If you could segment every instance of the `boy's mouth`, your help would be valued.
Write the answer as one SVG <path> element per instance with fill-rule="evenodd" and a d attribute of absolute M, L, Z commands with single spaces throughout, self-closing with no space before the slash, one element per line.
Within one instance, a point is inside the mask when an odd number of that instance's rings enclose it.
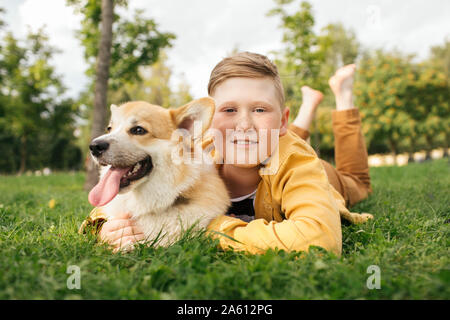
<path fill-rule="evenodd" d="M 238 146 L 248 146 L 257 145 L 258 143 L 258 136 L 256 132 L 240 133 L 236 132 L 231 136 L 230 137 L 230 143 L 231 143 Z"/>
<path fill-rule="evenodd" d="M 234 139 L 236 140 L 232 140 L 231 142 L 236 145 L 254 145 L 258 143 L 258 141 L 257 140 L 243 139 Z"/>

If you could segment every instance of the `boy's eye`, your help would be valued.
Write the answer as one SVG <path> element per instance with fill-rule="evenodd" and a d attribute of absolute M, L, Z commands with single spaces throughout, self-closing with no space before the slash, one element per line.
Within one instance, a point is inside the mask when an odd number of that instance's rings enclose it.
<path fill-rule="evenodd" d="M 254 110 L 258 113 L 266 112 L 265 111 L 265 109 L 263 108 L 257 108 Z"/>
<path fill-rule="evenodd" d="M 138 126 L 134 126 L 136 127 L 132 127 L 129 131 L 131 134 L 136 135 L 143 135 L 147 133 L 147 129 L 146 131 L 143 127 Z"/>
<path fill-rule="evenodd" d="M 234 108 L 228 108 L 224 109 L 224 112 L 230 113 L 235 111 Z"/>

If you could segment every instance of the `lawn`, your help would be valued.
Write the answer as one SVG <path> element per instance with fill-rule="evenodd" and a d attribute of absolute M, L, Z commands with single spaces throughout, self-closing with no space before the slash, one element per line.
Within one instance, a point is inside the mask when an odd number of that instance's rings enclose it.
<path fill-rule="evenodd" d="M 263 255 L 251 255 L 219 250 L 215 242 L 203 234 L 189 235 L 168 249 L 141 247 L 131 253 L 111 254 L 105 246 L 96 244 L 94 236 L 78 235 L 76 230 L 91 208 L 82 187 L 84 177 L 82 173 L 59 173 L 48 176 L 0 176 L 0 299 L 450 299 L 449 231 L 450 227 L 450 166 L 447 159 L 399 167 L 386 167 L 370 168 L 374 192 L 368 199 L 354 207 L 352 211 L 372 212 L 376 218 L 364 225 L 343 225 L 343 255 L 339 258 L 318 248 L 311 249 L 309 253 L 287 253 L 283 251 L 269 251 Z M 80 269 L 80 289 L 69 289 L 67 283 L 72 274 L 67 272 L 70 265 Z M 374 265 L 379 268 L 380 289 L 369 289 L 372 275 L 367 268 Z"/>

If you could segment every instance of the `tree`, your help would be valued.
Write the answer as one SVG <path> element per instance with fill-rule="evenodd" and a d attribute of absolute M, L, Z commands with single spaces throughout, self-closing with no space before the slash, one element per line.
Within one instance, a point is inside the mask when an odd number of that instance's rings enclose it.
<path fill-rule="evenodd" d="M 113 0 L 102 0 L 101 15 L 101 23 L 100 44 L 97 59 L 97 63 L 95 87 L 95 92 L 93 114 L 93 120 L 91 134 L 91 140 L 101 135 L 104 131 L 107 119 L 107 111 L 106 107 L 107 103 L 107 97 L 109 73 L 112 39 L 113 9 Z M 92 161 L 91 162 L 87 169 L 85 188 L 90 189 L 96 184 L 98 180 L 97 171 Z"/>
<path fill-rule="evenodd" d="M 431 55 L 430 59 L 428 61 L 429 64 L 439 70 L 442 70 L 448 80 L 450 77 L 450 42 L 449 38 L 447 38 L 442 46 L 433 46 L 430 51 Z"/>
<path fill-rule="evenodd" d="M 285 8 L 295 0 L 275 0 L 277 6 L 267 14 L 271 16 L 280 16 L 283 33 L 283 41 L 286 45 L 282 52 L 278 53 L 277 63 L 285 90 L 286 104 L 290 109 L 292 118 L 296 117 L 302 98 L 301 87 L 307 85 L 325 93 L 324 104 L 334 105 L 334 98 L 328 86 L 328 79 L 333 75 L 337 68 L 345 64 L 353 63 L 358 55 L 360 46 L 353 31 L 345 29 L 341 23 L 329 24 L 321 30 L 321 34 L 317 35 L 313 29 L 315 21 L 312 11 L 312 6 L 307 2 L 301 2 L 297 11 L 289 15 Z M 319 138 L 324 136 L 326 141 L 331 140 L 325 135 L 331 132 L 331 123 L 325 124 L 318 123 L 319 120 L 315 120 L 312 127 L 313 131 L 311 144 L 315 146 L 316 152 L 319 153 Z M 321 117 L 324 121 L 330 117 Z"/>
<path fill-rule="evenodd" d="M 320 148 L 329 155 L 332 147 L 332 134 L 330 116 L 331 110 L 326 108 L 327 104 L 334 105 L 334 98 L 328 86 L 328 80 L 339 67 L 360 60 L 354 86 L 355 104 L 359 106 L 363 124 L 363 131 L 368 142 L 369 152 L 391 151 L 394 155 L 405 149 L 412 154 L 422 143 L 428 149 L 428 157 L 432 147 L 444 144 L 447 148 L 450 140 L 450 131 L 447 129 L 450 121 L 449 98 L 450 41 L 446 40 L 444 45 L 433 47 L 431 51 L 431 58 L 423 64 L 412 63 L 413 56 L 403 55 L 397 52 L 388 53 L 381 50 L 373 52 L 363 52 L 354 32 L 350 29 L 346 29 L 341 23 L 332 23 L 323 28 L 318 36 L 313 30 L 314 18 L 311 5 L 306 2 L 301 2 L 298 9 L 292 13 L 288 12 L 287 6 L 295 3 L 295 0 L 274 0 L 277 6 L 267 14 L 280 17 L 285 49 L 277 53 L 277 63 L 285 90 L 286 104 L 290 109 L 292 118 L 296 116 L 301 102 L 301 86 L 307 85 L 324 92 L 323 106 L 318 110 L 316 119 L 313 123 L 311 143 L 319 154 L 319 139 L 321 142 Z"/>
<path fill-rule="evenodd" d="M 29 167 L 33 168 L 53 165 L 51 159 L 57 153 L 64 153 L 65 148 L 75 148 L 73 144 L 73 116 L 75 112 L 72 101 L 63 97 L 66 90 L 62 83 L 60 76 L 56 74 L 54 67 L 49 62 L 58 50 L 48 45 L 48 38 L 42 29 L 35 33 L 29 32 L 27 38 L 23 41 L 16 39 L 11 32 L 7 32 L 1 42 L 2 50 L 0 56 L 0 145 L 2 149 L 1 171 L 6 172 L 17 171 L 20 175 Z M 53 144 L 61 139 L 65 139 L 66 143 L 59 149 L 53 148 Z M 54 122 L 54 118 L 59 120 Z"/>
<path fill-rule="evenodd" d="M 360 45 L 353 30 L 345 28 L 342 23 L 332 23 L 322 28 L 318 38 L 318 50 L 322 52 L 324 59 L 320 67 L 319 78 L 323 83 L 323 88 L 324 98 L 319 109 L 317 110 L 315 119 L 312 126 L 313 137 L 316 136 L 314 141 L 320 141 L 319 149 L 321 157 L 327 157 L 333 160 L 334 150 L 334 137 L 332 127 L 331 114 L 335 104 L 335 98 L 328 84 L 328 80 L 336 71 L 336 70 L 344 65 L 355 63 L 360 53 Z"/>
<path fill-rule="evenodd" d="M 192 100 L 192 96 L 189 92 L 189 86 L 183 78 L 179 85 L 178 90 L 172 90 L 170 82 L 173 75 L 171 70 L 167 63 L 167 55 L 163 50 L 160 54 L 159 60 L 151 66 L 142 66 L 139 70 L 141 81 L 128 82 L 118 89 L 112 92 L 110 98 L 112 101 L 123 102 L 134 100 L 142 100 L 157 105 L 165 107 L 180 106 Z"/>
<path fill-rule="evenodd" d="M 431 58 L 425 63 L 436 70 L 438 70 L 444 74 L 447 81 L 447 86 L 450 87 L 450 41 L 448 36 L 442 46 L 435 46 L 431 48 Z M 445 155 L 449 157 L 450 131 L 448 128 L 450 127 L 449 122 L 450 121 L 449 117 L 448 103 L 449 99 L 447 97 L 447 108 L 444 107 L 440 109 L 446 112 L 446 116 L 443 116 L 443 120 L 444 128 L 443 133 L 445 137 Z M 447 93 L 450 92 L 450 88 L 447 89 Z"/>
<path fill-rule="evenodd" d="M 283 30 L 283 36 L 282 40 L 286 46 L 276 60 L 285 92 L 286 102 L 286 106 L 289 107 L 291 118 L 296 117 L 301 101 L 301 86 L 306 85 L 322 91 L 325 89 L 326 83 L 320 76 L 320 71 L 321 65 L 324 61 L 324 53 L 320 50 L 318 36 L 313 32 L 314 20 L 312 12 L 312 6 L 307 2 L 301 2 L 298 11 L 290 14 L 285 10 L 285 6 L 295 1 L 293 0 L 275 0 L 277 7 L 270 11 L 268 16 L 281 16 L 281 27 Z M 311 138 L 311 143 L 315 148 L 317 153 L 319 153 L 319 139 L 318 135 L 315 131 Z"/>
<path fill-rule="evenodd" d="M 449 140 L 448 124 L 450 119 L 450 109 L 449 105 L 450 97 L 449 82 L 444 70 L 437 66 L 427 63 L 416 64 L 409 76 L 414 80 L 408 85 L 402 98 L 405 102 L 406 110 L 411 118 L 417 123 L 416 127 L 416 131 L 421 133 L 426 142 L 425 148 L 427 152 L 426 159 L 431 159 L 431 150 L 437 146 L 436 141 L 443 132 L 445 147 L 448 148 Z"/>
<path fill-rule="evenodd" d="M 300 89 L 304 84 L 320 90 L 324 90 L 324 82 L 319 79 L 320 69 L 321 64 L 324 60 L 323 52 L 317 49 L 319 43 L 317 35 L 313 32 L 314 20 L 311 5 L 307 2 L 301 2 L 298 11 L 292 14 L 288 14 L 284 7 L 295 0 L 275 0 L 277 7 L 268 13 L 269 17 L 277 15 L 281 17 L 281 27 L 283 30 L 283 41 L 286 46 L 277 62 L 280 67 L 284 84 L 287 90 L 287 104 L 293 103 L 296 104 L 300 101 L 301 93 Z"/>
<path fill-rule="evenodd" d="M 335 73 L 337 69 L 345 65 L 355 63 L 360 53 L 361 46 L 356 37 L 355 32 L 351 29 L 346 29 L 342 23 L 331 23 L 321 29 L 318 39 L 319 50 L 323 53 L 324 59 L 321 65 L 319 78 L 326 83 L 323 84 L 324 92 L 324 99 L 321 105 L 330 106 L 334 106 L 335 102 L 335 98 L 328 85 L 328 79 Z"/>
<path fill-rule="evenodd" d="M 322 28 L 319 38 L 319 43 L 323 52 L 324 50 L 325 60 L 325 65 L 332 70 L 325 75 L 328 77 L 334 73 L 336 68 L 349 64 L 354 63 L 359 54 L 360 48 L 360 44 L 356 37 L 355 32 L 351 29 L 346 29 L 342 23 L 332 23 Z"/>
<path fill-rule="evenodd" d="M 450 96 L 448 88 L 448 80 L 442 71 L 423 63 L 412 63 L 412 56 L 405 56 L 397 52 L 389 53 L 378 50 L 373 54 L 365 56 L 360 63 L 355 84 L 356 103 L 360 108 L 360 112 L 363 119 L 363 130 L 369 142 L 369 151 L 371 142 L 385 142 L 393 154 L 397 154 L 404 145 L 410 154 L 416 151 L 421 140 L 423 140 L 429 158 L 431 149 L 436 146 L 436 137 L 446 130 L 450 113 L 449 104 Z"/>
<path fill-rule="evenodd" d="M 354 88 L 356 99 L 355 103 L 359 106 L 361 116 L 363 120 L 363 131 L 368 141 L 369 149 L 372 142 L 380 143 L 382 141 L 387 144 L 391 153 L 395 155 L 399 153 L 399 144 L 405 137 L 402 133 L 406 129 L 401 127 L 405 124 L 406 104 L 403 98 L 406 88 L 413 83 L 414 79 L 412 72 L 413 67 L 411 62 L 412 56 L 404 56 L 396 52 L 389 54 L 379 50 L 373 54 L 367 55 L 360 61 L 355 83 Z"/>
<path fill-rule="evenodd" d="M 173 93 L 172 98 L 172 105 L 175 106 L 181 106 L 187 103 L 192 100 L 193 100 L 193 97 L 190 92 L 190 86 L 187 81 L 184 75 L 182 73 L 180 82 L 179 82 L 177 90 Z"/>
<path fill-rule="evenodd" d="M 158 30 L 155 22 L 151 19 L 142 18 L 143 11 L 136 11 L 131 21 L 122 18 L 113 9 L 119 7 L 127 8 L 127 0 L 102 0 L 106 7 L 101 7 L 99 2 L 95 0 L 67 0 L 68 4 L 73 6 L 77 12 L 83 16 L 81 29 L 77 35 L 85 49 L 85 59 L 90 64 L 86 74 L 94 79 L 97 64 L 105 63 L 109 66 L 108 89 L 116 90 L 129 81 L 141 81 L 138 70 L 140 66 L 150 65 L 158 60 L 160 49 L 169 46 L 175 37 L 172 33 L 163 33 Z M 91 137 L 94 138 L 101 134 L 101 130 L 106 126 L 106 117 L 108 104 L 105 98 L 99 106 L 103 115 L 97 119 L 93 119 Z M 94 186 L 98 179 L 97 171 L 92 164 L 87 166 L 87 173 L 85 189 L 89 190 Z M 110 61 L 101 61 L 99 49 L 103 51 L 101 41 L 104 41 L 105 47 L 110 53 Z M 110 45 L 106 48 L 108 44 L 107 37 L 103 38 L 103 28 L 112 28 Z M 85 105 L 90 105 L 89 101 L 84 101 Z M 98 26 L 102 25 L 102 32 Z M 104 11 L 108 8 L 108 12 Z M 106 59 L 105 55 L 102 59 Z"/>

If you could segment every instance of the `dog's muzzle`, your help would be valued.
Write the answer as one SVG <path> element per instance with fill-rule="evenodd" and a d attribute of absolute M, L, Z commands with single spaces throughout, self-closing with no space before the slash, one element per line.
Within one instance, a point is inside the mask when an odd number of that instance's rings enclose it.
<path fill-rule="evenodd" d="M 93 156 L 97 157 L 101 156 L 104 152 L 108 150 L 109 146 L 109 143 L 103 140 L 95 141 L 95 140 L 89 145 L 89 149 L 90 149 Z"/>

